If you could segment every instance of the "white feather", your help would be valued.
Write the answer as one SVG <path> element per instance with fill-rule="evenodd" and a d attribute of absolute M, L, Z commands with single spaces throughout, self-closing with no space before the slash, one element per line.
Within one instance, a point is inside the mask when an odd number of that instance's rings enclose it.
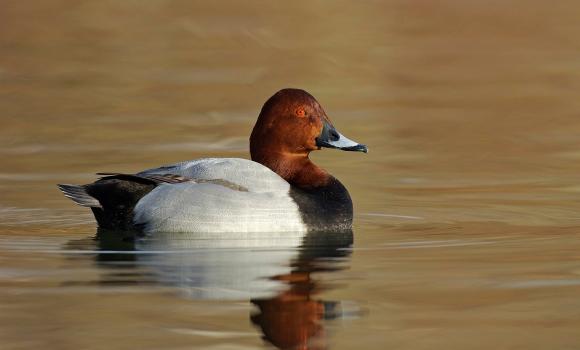
<path fill-rule="evenodd" d="M 187 182 L 178 184 L 163 184 L 157 187 L 138 202 L 134 211 L 134 222 L 143 226 L 146 233 L 157 232 L 274 232 L 305 231 L 306 227 L 301 218 L 298 207 L 289 195 L 290 185 L 278 175 L 259 163 L 243 159 L 227 158 L 197 160 L 145 171 L 141 174 L 176 174 L 194 179 L 213 180 L 224 180 L 247 189 L 243 191 L 219 184 Z"/>
<path fill-rule="evenodd" d="M 275 192 L 277 193 L 288 192 L 290 188 L 290 184 L 273 171 L 261 164 L 250 160 L 238 158 L 203 158 L 195 160 L 188 161 L 153 169 L 146 170 L 138 174 L 174 174 L 195 179 L 212 180 L 221 179 L 236 184 L 245 188 L 252 192 Z"/>

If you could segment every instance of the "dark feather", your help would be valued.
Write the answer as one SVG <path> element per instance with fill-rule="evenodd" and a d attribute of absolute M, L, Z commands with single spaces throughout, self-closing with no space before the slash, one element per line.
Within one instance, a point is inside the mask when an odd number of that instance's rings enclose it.
<path fill-rule="evenodd" d="M 97 175 L 105 175 L 100 179 L 117 179 L 138 182 L 136 183 L 151 184 L 156 184 L 167 183 L 172 184 L 181 183 L 191 181 L 193 180 L 179 175 L 171 174 L 134 174 L 112 173 L 97 173 Z"/>

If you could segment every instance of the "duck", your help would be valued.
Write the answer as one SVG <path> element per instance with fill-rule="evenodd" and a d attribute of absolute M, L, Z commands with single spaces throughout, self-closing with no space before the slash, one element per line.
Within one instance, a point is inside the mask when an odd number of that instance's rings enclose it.
<path fill-rule="evenodd" d="M 313 163 L 309 156 L 311 152 L 324 148 L 367 153 L 369 147 L 349 139 L 338 132 L 320 104 L 312 95 L 302 89 L 286 88 L 275 93 L 264 103 L 250 136 L 249 144 L 251 160 L 239 158 L 204 158 L 167 165 L 132 174 L 120 173 L 96 173 L 101 177 L 96 181 L 86 185 L 57 184 L 64 195 L 77 204 L 91 209 L 100 229 L 151 234 L 158 232 L 177 233 L 216 232 L 220 233 L 269 232 L 334 232 L 352 230 L 353 206 L 348 190 L 340 181 L 325 170 Z"/>

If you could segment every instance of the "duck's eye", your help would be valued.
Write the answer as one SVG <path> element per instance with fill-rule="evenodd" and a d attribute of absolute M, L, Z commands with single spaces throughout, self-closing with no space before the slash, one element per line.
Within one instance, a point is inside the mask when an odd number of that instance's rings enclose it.
<path fill-rule="evenodd" d="M 306 112 L 305 111 L 303 108 L 298 108 L 295 112 L 295 114 L 299 117 L 304 117 L 306 116 Z"/>

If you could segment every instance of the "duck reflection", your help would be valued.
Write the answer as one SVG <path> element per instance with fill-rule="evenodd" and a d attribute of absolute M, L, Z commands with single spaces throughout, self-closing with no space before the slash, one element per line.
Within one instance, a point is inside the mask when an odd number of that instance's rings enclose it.
<path fill-rule="evenodd" d="M 326 339 L 322 321 L 343 316 L 339 311 L 341 307 L 340 302 L 318 300 L 313 297 L 323 289 L 316 280 L 310 276 L 313 272 L 338 270 L 342 267 L 320 264 L 324 259 L 346 257 L 348 251 L 336 248 L 322 249 L 310 249 L 308 253 L 303 255 L 296 261 L 295 268 L 290 274 L 276 276 L 277 279 L 282 280 L 290 285 L 288 289 L 271 298 L 255 299 L 250 300 L 259 310 L 251 318 L 252 322 L 261 328 L 265 340 L 282 349 L 326 349 Z"/>
<path fill-rule="evenodd" d="M 261 330 L 264 340 L 281 349 L 326 349 L 325 320 L 343 317 L 341 302 L 318 300 L 316 294 L 333 286 L 321 284 L 312 273 L 338 271 L 347 267 L 350 253 L 349 247 L 353 240 L 352 231 L 337 233 L 300 233 L 244 234 L 221 236 L 217 234 L 157 234 L 153 237 L 139 237 L 107 231 L 98 231 L 96 240 L 99 250 L 95 257 L 96 262 L 106 268 L 103 284 L 117 284 L 121 281 L 143 284 L 153 283 L 164 286 L 175 287 L 186 297 L 195 299 L 248 300 L 256 307 L 250 316 L 251 322 Z M 133 276 L 127 278 L 131 273 L 126 268 L 133 268 Z"/>

